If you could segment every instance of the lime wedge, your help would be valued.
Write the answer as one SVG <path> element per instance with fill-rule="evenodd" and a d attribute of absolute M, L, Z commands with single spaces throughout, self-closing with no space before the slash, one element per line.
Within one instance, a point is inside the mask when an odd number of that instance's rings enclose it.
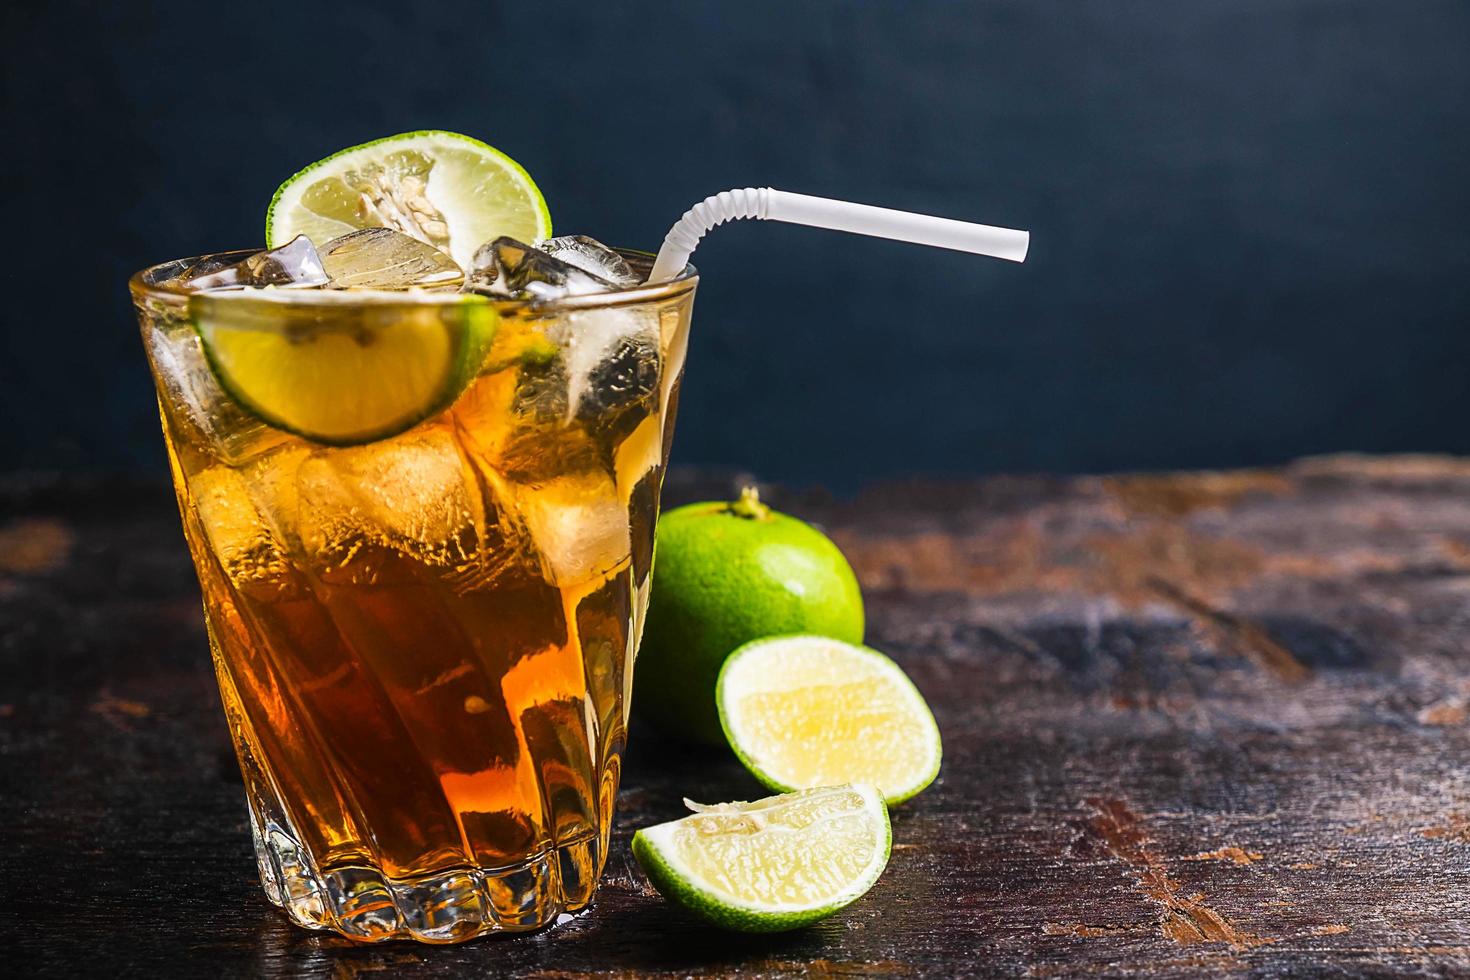
<path fill-rule="evenodd" d="M 529 243 L 551 236 L 551 223 L 545 201 L 526 171 L 507 156 L 480 141 L 452 132 L 428 130 L 388 137 L 345 149 L 296 173 L 277 189 L 267 213 L 266 234 L 269 247 L 276 247 L 303 233 L 319 246 L 350 231 L 370 227 L 388 227 L 410 235 L 449 253 L 462 268 L 469 269 L 474 252 L 480 245 L 504 234 Z"/>
<path fill-rule="evenodd" d="M 872 786 L 852 785 L 808 790 L 747 803 L 731 803 L 708 807 L 690 804 L 696 814 L 636 832 L 632 844 L 633 853 L 659 892 L 670 900 L 722 927 L 747 932 L 774 932 L 802 927 L 836 912 L 865 894 L 881 874 L 890 855 L 891 835 L 887 809 Z"/>
<path fill-rule="evenodd" d="M 716 687 L 717 709 L 728 741 L 742 763 L 766 786 L 781 791 L 850 782 L 879 786 L 888 805 L 905 801 L 929 785 L 938 773 L 942 745 L 938 727 L 923 697 L 894 662 L 876 650 L 817 635 L 792 635 L 757 640 L 736 649 L 724 663 Z"/>
<path fill-rule="evenodd" d="M 497 317 L 493 305 L 483 297 L 468 294 L 439 301 L 407 300 L 399 293 L 263 290 L 246 292 L 204 292 L 190 296 L 189 313 L 217 379 L 236 401 L 267 423 L 319 442 L 336 445 L 364 443 L 401 432 L 448 406 L 473 377 L 493 338 Z"/>

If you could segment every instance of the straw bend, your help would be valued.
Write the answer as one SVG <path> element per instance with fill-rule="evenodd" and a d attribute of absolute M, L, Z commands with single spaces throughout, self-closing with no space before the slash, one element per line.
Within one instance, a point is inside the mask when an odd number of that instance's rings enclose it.
<path fill-rule="evenodd" d="M 685 268 L 690 255 L 707 232 L 728 221 L 749 218 L 766 219 L 892 239 L 991 256 L 1017 262 L 1024 261 L 1029 245 L 1028 232 L 811 196 L 762 187 L 736 189 L 709 196 L 686 212 L 667 234 L 647 281 L 654 283 L 671 279 Z"/>
<path fill-rule="evenodd" d="M 770 188 L 757 188 L 750 187 L 730 190 L 709 196 L 686 211 L 667 234 L 648 279 L 650 283 L 666 280 L 681 272 L 701 239 L 711 229 L 731 220 L 752 218 L 765 219 L 768 215 Z"/>

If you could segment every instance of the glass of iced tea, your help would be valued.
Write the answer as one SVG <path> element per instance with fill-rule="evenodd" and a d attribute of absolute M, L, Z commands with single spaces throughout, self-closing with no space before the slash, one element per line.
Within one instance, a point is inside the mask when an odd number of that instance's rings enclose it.
<path fill-rule="evenodd" d="M 198 573 L 215 670 L 243 776 L 264 893 L 298 924 L 364 940 L 459 941 L 486 933 L 537 929 L 589 904 L 604 861 L 624 746 L 633 661 L 646 605 L 655 527 L 697 277 L 693 269 L 657 286 L 642 285 L 650 257 L 620 251 L 630 275 L 617 288 L 522 290 L 519 299 L 466 289 L 450 272 L 343 289 L 363 255 L 381 267 L 383 240 L 357 241 L 335 260 L 303 240 L 275 253 L 237 253 L 164 263 L 133 276 L 131 286 L 156 387 L 185 536 Z M 520 275 L 531 285 L 573 272 L 511 242 L 478 275 Z"/>

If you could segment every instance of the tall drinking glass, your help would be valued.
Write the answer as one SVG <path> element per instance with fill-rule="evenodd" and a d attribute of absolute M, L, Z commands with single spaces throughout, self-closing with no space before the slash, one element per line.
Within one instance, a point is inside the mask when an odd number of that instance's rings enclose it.
<path fill-rule="evenodd" d="M 692 267 L 671 282 L 543 303 L 496 302 L 499 324 L 481 366 L 447 408 L 399 434 L 353 446 L 326 446 L 268 425 L 237 402 L 218 380 L 190 318 L 190 293 L 178 277 L 200 260 L 181 260 L 144 270 L 130 282 L 156 387 L 184 532 L 200 581 L 213 662 L 244 780 L 261 879 L 267 897 L 298 924 L 368 941 L 407 938 L 442 944 L 493 932 L 534 930 L 590 903 L 605 858 L 625 739 L 633 663 L 647 601 L 655 527 L 697 278 Z M 414 292 L 347 299 L 363 305 L 456 303 L 455 293 Z M 646 273 L 648 256 L 623 253 Z"/>

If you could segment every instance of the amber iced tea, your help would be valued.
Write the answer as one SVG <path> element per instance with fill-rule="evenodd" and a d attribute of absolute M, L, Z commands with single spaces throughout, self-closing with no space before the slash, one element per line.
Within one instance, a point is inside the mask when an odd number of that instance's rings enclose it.
<path fill-rule="evenodd" d="M 326 446 L 272 427 L 241 408 L 218 384 L 187 316 L 187 291 L 169 283 L 185 265 L 171 262 L 133 281 L 188 543 L 198 571 L 219 685 L 246 783 L 261 875 L 267 895 L 299 923 L 370 940 L 399 937 L 449 942 L 492 931 L 533 929 L 588 904 L 604 859 L 625 737 L 631 674 L 647 589 L 662 472 L 667 453 L 694 284 L 692 275 L 661 286 L 533 304 L 500 301 L 498 330 L 480 371 L 447 409 L 402 433 L 357 446 Z"/>

